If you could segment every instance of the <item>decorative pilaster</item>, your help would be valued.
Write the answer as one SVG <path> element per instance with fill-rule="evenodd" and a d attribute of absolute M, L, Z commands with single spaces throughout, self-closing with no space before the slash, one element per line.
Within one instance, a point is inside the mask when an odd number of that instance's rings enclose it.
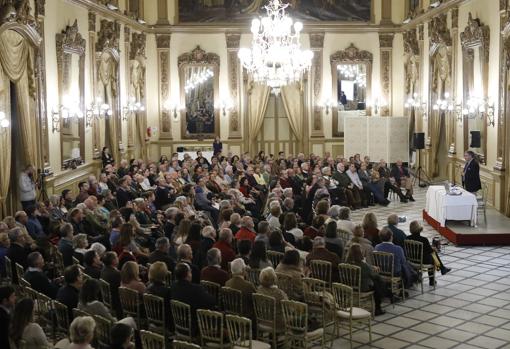
<path fill-rule="evenodd" d="M 47 108 L 46 78 L 45 59 L 44 29 L 45 7 L 45 0 L 35 0 L 35 17 L 37 24 L 37 29 L 43 41 L 40 47 L 43 49 L 39 50 L 38 74 L 37 80 L 39 91 L 39 100 L 40 130 L 40 143 L 42 162 L 45 170 L 51 171 L 49 160 L 49 142 Z M 83 158 L 85 154 L 81 154 Z"/>
<path fill-rule="evenodd" d="M 452 90 L 453 100 L 455 101 L 459 100 L 459 91 L 457 91 L 458 67 L 458 34 L 459 30 L 458 25 L 458 8 L 453 8 L 451 11 L 451 22 L 452 52 Z M 454 113 L 447 113 L 448 117 L 447 134 L 447 143 L 449 147 L 448 153 L 449 157 L 453 157 L 456 153 L 456 117 Z M 451 164 L 452 171 L 450 179 L 453 181 L 455 175 L 453 163 Z"/>
<path fill-rule="evenodd" d="M 499 75 L 500 79 L 499 86 L 499 101 L 497 123 L 497 158 L 494 169 L 500 171 L 505 171 L 507 165 L 506 162 L 507 157 L 506 152 L 507 145 L 508 143 L 506 139 L 506 119 L 508 111 L 506 105 L 509 97 L 508 90 L 508 70 L 510 66 L 510 24 L 507 0 L 500 0 L 500 31 L 503 35 L 499 35 L 500 41 L 500 56 Z M 510 213 L 510 197 L 506 208 L 507 214 Z M 510 181 L 510 179 L 507 174 L 507 181 Z M 507 202 L 503 198 L 502 201 Z"/>
<path fill-rule="evenodd" d="M 239 117 L 240 113 L 239 108 L 240 103 L 239 68 L 238 50 L 239 50 L 241 35 L 237 33 L 225 33 L 226 40 L 227 52 L 227 64 L 230 95 L 232 106 L 228 113 L 229 119 L 229 132 L 228 139 L 238 139 L 242 137 L 241 130 L 241 123 Z"/>
<path fill-rule="evenodd" d="M 310 47 L 314 54 L 312 62 L 311 74 L 312 84 L 312 99 L 311 101 L 312 119 L 311 137 L 324 137 L 324 133 L 323 118 L 322 114 L 323 110 L 319 105 L 322 98 L 322 93 L 323 51 L 325 33 L 310 33 Z"/>
<path fill-rule="evenodd" d="M 89 38 L 88 42 L 89 48 L 89 66 L 90 78 L 89 76 L 91 82 L 90 87 L 90 91 L 89 95 L 91 96 L 90 104 L 95 104 L 97 83 L 96 74 L 96 49 L 95 45 L 96 39 L 96 14 L 92 12 L 88 12 L 88 24 Z M 100 149 L 101 145 L 100 132 L 100 120 L 94 118 L 91 125 L 92 129 L 93 159 L 97 159 L 101 157 Z"/>
<path fill-rule="evenodd" d="M 380 114 L 382 116 L 389 116 L 392 112 L 392 60 L 393 40 L 394 34 L 379 34 L 381 67 L 380 70 L 381 97 L 384 99 L 386 106 L 382 106 Z"/>
<path fill-rule="evenodd" d="M 170 97 L 169 91 L 170 87 L 169 82 L 170 64 L 169 60 L 170 54 L 170 35 L 157 35 L 156 38 L 158 61 L 159 91 L 159 103 L 160 125 L 160 139 L 172 139 L 172 135 L 171 124 L 172 120 L 171 111 L 164 107 Z"/>
<path fill-rule="evenodd" d="M 134 143 L 134 124 L 133 126 L 134 120 L 131 115 L 127 115 L 127 151 L 130 156 L 132 156 L 131 152 L 133 151 Z M 130 62 L 129 57 L 130 59 L 130 38 L 131 32 L 130 27 L 124 26 L 124 50 L 125 62 Z M 130 101 L 131 95 L 129 91 L 131 84 L 130 73 L 128 67 L 125 70 L 125 81 L 127 92 L 128 90 L 127 96 L 128 100 L 124 101 L 125 107 Z M 123 110 L 122 113 L 127 113 L 127 110 Z"/>

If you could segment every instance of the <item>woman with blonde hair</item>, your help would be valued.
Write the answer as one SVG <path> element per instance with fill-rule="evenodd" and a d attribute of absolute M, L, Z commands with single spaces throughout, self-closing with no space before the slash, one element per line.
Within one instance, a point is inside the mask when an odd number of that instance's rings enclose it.
<path fill-rule="evenodd" d="M 139 266 L 136 262 L 132 261 L 127 261 L 123 266 L 120 273 L 121 279 L 121 287 L 125 287 L 136 291 L 142 294 L 145 292 L 146 288 L 144 283 L 140 281 L 139 272 Z"/>
<path fill-rule="evenodd" d="M 381 241 L 379 237 L 379 231 L 378 226 L 377 219 L 376 215 L 372 212 L 369 212 L 364 215 L 362 222 L 362 226 L 364 231 L 364 237 L 367 239 L 371 241 L 373 247 L 374 245 L 374 248 L 377 244 L 381 243 Z"/>
<path fill-rule="evenodd" d="M 191 227 L 191 222 L 192 221 L 187 218 L 185 218 L 181 220 L 179 224 L 176 228 L 176 232 L 174 235 L 173 239 L 173 243 L 178 246 L 182 245 L 186 240 L 189 233 L 189 231 Z"/>

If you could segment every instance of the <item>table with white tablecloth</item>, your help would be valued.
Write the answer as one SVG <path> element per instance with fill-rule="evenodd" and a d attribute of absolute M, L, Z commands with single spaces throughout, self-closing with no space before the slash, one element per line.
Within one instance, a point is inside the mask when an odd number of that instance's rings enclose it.
<path fill-rule="evenodd" d="M 462 195 L 447 195 L 446 190 L 444 186 L 429 186 L 426 196 L 426 205 L 425 210 L 427 214 L 439 223 L 444 228 L 446 220 L 465 220 L 470 221 L 471 226 L 476 226 L 477 220 L 477 213 L 478 203 L 475 195 L 461 188 L 458 188 Z"/>

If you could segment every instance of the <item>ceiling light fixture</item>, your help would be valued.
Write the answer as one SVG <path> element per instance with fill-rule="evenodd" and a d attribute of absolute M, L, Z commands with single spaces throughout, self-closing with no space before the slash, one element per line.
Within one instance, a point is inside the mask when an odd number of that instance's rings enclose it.
<path fill-rule="evenodd" d="M 295 22 L 287 15 L 285 11 L 289 4 L 284 4 L 277 0 L 271 0 L 265 7 L 267 15 L 260 19 L 256 18 L 252 20 L 251 31 L 253 36 L 251 48 L 240 48 L 238 55 L 242 65 L 251 75 L 254 81 L 263 83 L 272 88 L 273 93 L 278 94 L 281 87 L 300 80 L 304 72 L 312 66 L 313 51 L 301 49 L 300 34 L 304 25 L 300 22 Z"/>

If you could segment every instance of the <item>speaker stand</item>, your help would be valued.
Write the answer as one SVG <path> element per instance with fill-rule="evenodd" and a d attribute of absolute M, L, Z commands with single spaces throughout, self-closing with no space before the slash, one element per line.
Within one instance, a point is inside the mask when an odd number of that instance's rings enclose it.
<path fill-rule="evenodd" d="M 415 174 L 418 179 L 418 186 L 422 188 L 424 188 L 430 185 L 431 181 L 428 175 L 427 176 L 426 168 L 421 165 L 420 153 L 421 153 L 420 149 L 417 150 L 418 154 L 418 165 L 419 163 L 418 169 L 417 169 Z"/>

